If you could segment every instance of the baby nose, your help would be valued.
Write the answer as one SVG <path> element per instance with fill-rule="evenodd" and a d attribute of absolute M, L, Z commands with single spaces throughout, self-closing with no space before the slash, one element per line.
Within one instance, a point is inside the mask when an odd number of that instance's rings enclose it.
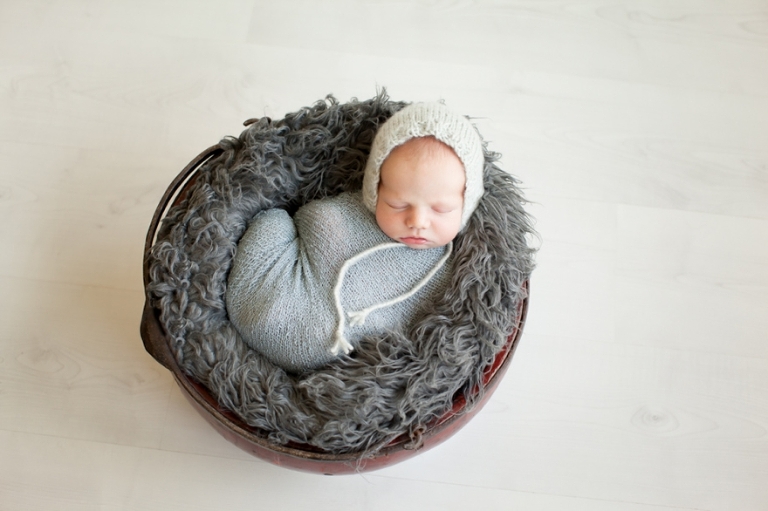
<path fill-rule="evenodd" d="M 408 227 L 414 229 L 426 229 L 429 225 L 429 220 L 428 215 L 424 211 L 419 208 L 413 208 L 410 213 L 408 220 Z"/>

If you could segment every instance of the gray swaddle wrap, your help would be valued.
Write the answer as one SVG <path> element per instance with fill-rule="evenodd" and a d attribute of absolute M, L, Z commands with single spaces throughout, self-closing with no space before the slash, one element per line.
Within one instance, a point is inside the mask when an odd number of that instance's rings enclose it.
<path fill-rule="evenodd" d="M 346 260 L 367 249 L 392 241 L 378 228 L 374 215 L 363 206 L 360 193 L 344 193 L 337 196 L 312 202 L 299 209 L 292 220 L 285 210 L 274 209 L 261 212 L 253 218 L 238 245 L 227 287 L 226 303 L 230 320 L 248 345 L 281 367 L 293 371 L 317 368 L 337 357 L 331 353 L 334 333 L 339 320 L 333 292 L 340 269 Z M 445 252 L 445 248 L 417 250 L 402 246 L 374 252 L 350 267 L 343 281 L 340 296 L 344 312 L 360 310 L 406 293 L 434 268 Z M 371 313 L 363 325 L 346 325 L 346 337 L 353 346 L 364 337 L 408 326 L 425 304 L 431 303 L 446 286 L 451 266 L 450 259 L 418 293 L 409 299 Z"/>

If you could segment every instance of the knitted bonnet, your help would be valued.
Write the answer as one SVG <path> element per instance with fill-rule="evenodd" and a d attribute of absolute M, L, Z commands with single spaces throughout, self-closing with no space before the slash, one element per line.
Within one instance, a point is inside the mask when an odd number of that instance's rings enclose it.
<path fill-rule="evenodd" d="M 467 118 L 453 112 L 441 103 L 413 103 L 398 111 L 379 128 L 373 142 L 365 170 L 363 184 L 363 201 L 367 209 L 375 213 L 377 200 L 381 166 L 393 149 L 413 138 L 432 136 L 452 148 L 464 165 L 466 181 L 461 222 L 461 228 L 464 228 L 484 192 L 483 181 L 484 154 L 481 140 L 477 131 Z"/>

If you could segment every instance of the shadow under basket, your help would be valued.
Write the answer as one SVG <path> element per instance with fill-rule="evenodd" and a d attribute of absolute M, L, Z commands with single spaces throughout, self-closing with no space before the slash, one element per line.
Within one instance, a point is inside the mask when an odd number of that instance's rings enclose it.
<path fill-rule="evenodd" d="M 412 440 L 405 434 L 373 454 L 352 452 L 342 454 L 328 453 L 309 445 L 292 443 L 280 445 L 268 441 L 266 433 L 249 426 L 235 414 L 221 406 L 207 388 L 181 370 L 170 350 L 169 339 L 159 319 L 160 311 L 154 307 L 147 293 L 140 328 L 141 337 L 148 353 L 172 373 L 182 393 L 192 405 L 223 437 L 246 452 L 277 465 L 298 470 L 329 475 L 356 473 L 380 469 L 407 459 L 441 443 L 458 431 L 482 408 L 498 385 L 508 368 L 521 336 L 526 317 L 528 302 L 527 297 L 517 304 L 515 327 L 491 366 L 484 373 L 483 388 L 474 390 L 483 395 L 469 408 L 463 395 L 454 398 L 453 408 L 428 426 L 422 433 L 420 446 L 416 449 L 410 448 Z M 145 242 L 143 271 L 145 294 L 149 283 L 149 270 L 148 255 L 154 243 L 157 229 L 168 208 L 182 199 L 194 182 L 196 174 L 206 161 L 219 155 L 223 150 L 217 144 L 204 151 L 189 163 L 171 183 L 157 207 L 150 225 Z"/>

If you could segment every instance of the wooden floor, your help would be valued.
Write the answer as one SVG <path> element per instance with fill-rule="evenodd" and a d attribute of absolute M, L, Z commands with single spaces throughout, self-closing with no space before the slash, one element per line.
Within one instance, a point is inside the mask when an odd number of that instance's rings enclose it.
<path fill-rule="evenodd" d="M 0 511 L 33 510 L 426 510 L 431 509 L 598 510 L 767 510 L 768 504 L 768 4 L 765 0 L 477 1 L 131 0 L 0 0 Z M 278 117 L 332 93 L 341 100 L 372 97 L 379 86 L 401 101 L 445 99 L 451 108 L 472 115 L 507 170 L 522 179 L 541 238 L 528 324 L 509 373 L 486 408 L 450 441 L 401 465 L 363 475 L 330 477 L 292 472 L 251 457 L 220 438 L 182 398 L 170 374 L 144 353 L 138 330 L 144 298 L 141 275 L 143 241 L 152 213 L 168 183 L 193 156 L 226 135 L 237 135 L 247 117 Z"/>

